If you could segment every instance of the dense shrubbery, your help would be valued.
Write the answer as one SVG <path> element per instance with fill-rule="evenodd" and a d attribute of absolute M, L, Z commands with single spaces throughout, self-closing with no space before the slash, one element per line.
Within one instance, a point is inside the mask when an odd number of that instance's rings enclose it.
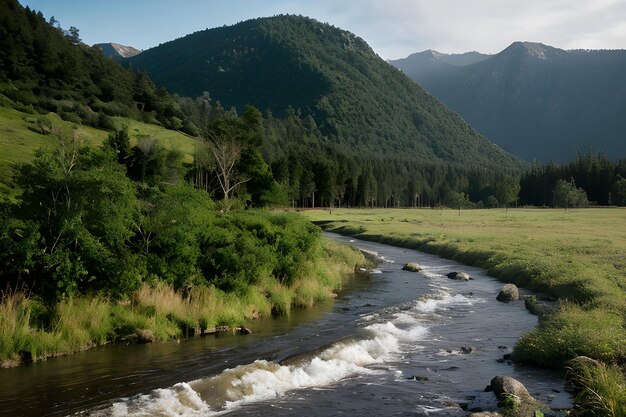
<path fill-rule="evenodd" d="M 83 146 L 77 138 L 55 131 L 51 135 L 59 138 L 59 147 L 38 152 L 33 162 L 19 167 L 14 183 L 23 192 L 15 199 L 3 199 L 0 208 L 0 286 L 8 291 L 2 294 L 0 326 L 0 360 L 40 359 L 53 354 L 74 351 L 121 338 L 160 340 L 220 325 L 241 325 L 245 319 L 273 313 L 288 313 L 292 306 L 308 306 L 328 296 L 340 286 L 341 276 L 350 271 L 361 258 L 354 253 L 347 257 L 339 249 L 322 242 L 319 229 L 298 215 L 254 210 L 222 211 L 205 190 L 197 189 L 185 182 L 163 182 L 163 165 L 158 163 L 136 182 L 127 177 L 125 157 L 118 151 L 125 148 L 129 157 L 133 154 L 121 132 L 110 136 L 109 145 L 101 148 Z M 334 261 L 334 253 L 340 253 L 342 258 Z"/>
<path fill-rule="evenodd" d="M 0 259 L 2 263 L 0 278 L 12 287 L 24 284 L 35 293 L 49 299 L 63 299 L 93 291 L 111 296 L 123 297 L 136 290 L 142 281 L 151 280 L 163 281 L 178 289 L 200 284 L 212 284 L 226 291 L 244 290 L 267 276 L 287 286 L 302 275 L 300 270 L 306 259 L 310 259 L 320 237 L 316 228 L 293 214 L 272 215 L 262 211 L 220 212 L 205 191 L 196 189 L 183 182 L 173 185 L 150 185 L 146 182 L 135 183 L 125 176 L 124 166 L 118 163 L 111 148 L 82 147 L 77 141 L 62 139 L 60 147 L 51 151 L 40 151 L 33 163 L 21 166 L 15 183 L 23 192 L 17 204 L 4 204 L 0 224 Z"/>

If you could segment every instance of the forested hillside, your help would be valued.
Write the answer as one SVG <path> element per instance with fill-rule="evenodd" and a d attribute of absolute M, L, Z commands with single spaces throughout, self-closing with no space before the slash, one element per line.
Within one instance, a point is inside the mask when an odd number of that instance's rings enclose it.
<path fill-rule="evenodd" d="M 251 20 L 232 26 L 201 31 L 161 45 L 128 60 L 133 67 L 147 71 L 157 85 L 166 87 L 169 91 L 188 96 L 200 96 L 205 90 L 227 109 L 233 106 L 240 112 L 247 103 L 263 110 L 269 109 L 276 116 L 286 115 L 289 106 L 302 112 L 303 117 L 310 115 L 324 137 L 360 155 L 377 155 L 423 163 L 440 162 L 447 165 L 515 170 L 522 166 L 518 161 L 479 135 L 464 121 L 375 54 L 365 41 L 351 33 L 302 16 L 279 16 Z"/>
<path fill-rule="evenodd" d="M 392 63 L 402 69 L 420 85 L 464 118 L 481 133 L 504 149 L 529 161 L 535 159 L 544 163 L 552 161 L 563 162 L 571 160 L 576 152 L 603 152 L 613 160 L 625 157 L 624 134 L 626 130 L 626 74 L 626 50 L 563 50 L 538 43 L 515 42 L 503 51 L 483 61 L 469 65 L 457 66 L 439 63 L 401 61 Z"/>
<path fill-rule="evenodd" d="M 110 116 L 122 116 L 157 124 L 170 128 L 194 133 L 196 129 L 189 125 L 180 107 L 165 89 L 157 89 L 146 74 L 126 69 L 111 59 L 103 55 L 101 48 L 85 46 L 81 41 L 79 31 L 75 26 L 65 31 L 53 18 L 47 21 L 42 14 L 20 6 L 16 0 L 0 0 L 0 81 L 0 103 L 31 113 L 55 112 L 65 120 L 110 130 L 114 127 Z"/>

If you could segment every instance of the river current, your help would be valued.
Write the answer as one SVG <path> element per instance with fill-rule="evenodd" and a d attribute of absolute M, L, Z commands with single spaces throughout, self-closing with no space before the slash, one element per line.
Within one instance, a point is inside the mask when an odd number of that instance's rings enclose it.
<path fill-rule="evenodd" d="M 1 371 L 0 415 L 181 416 L 335 416 L 466 416 L 464 409 L 495 409 L 495 396 L 483 390 L 495 375 L 510 375 L 524 383 L 532 395 L 548 404 L 564 399 L 563 383 L 559 375 L 544 370 L 516 365 L 501 358 L 511 351 L 516 339 L 536 325 L 538 319 L 525 310 L 523 301 L 506 304 L 495 301 L 502 284 L 481 270 L 420 252 L 328 234 L 331 238 L 353 244 L 379 258 L 381 262 L 375 271 L 355 277 L 337 299 L 310 310 L 293 312 L 289 317 L 259 320 L 251 324 L 254 333 L 248 336 L 228 335 L 201 337 L 166 344 L 103 347 L 67 357 Z M 453 271 L 466 271 L 473 279 L 467 282 L 451 280 L 445 274 Z M 417 273 L 400 270 L 405 262 L 418 262 L 424 269 Z"/>

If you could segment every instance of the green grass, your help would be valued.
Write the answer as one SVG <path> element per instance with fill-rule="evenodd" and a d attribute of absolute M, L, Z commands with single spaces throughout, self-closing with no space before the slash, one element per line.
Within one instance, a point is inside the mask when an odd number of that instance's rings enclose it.
<path fill-rule="evenodd" d="M 576 384 L 581 388 L 576 397 L 577 406 L 574 410 L 573 415 L 577 417 L 593 417 L 597 416 L 620 417 L 626 417 L 626 376 L 623 370 L 615 366 L 611 366 L 601 363 L 596 365 L 583 362 L 574 371 Z"/>
<path fill-rule="evenodd" d="M 167 149 L 178 149 L 183 155 L 183 162 L 188 163 L 193 162 L 193 156 L 195 149 L 196 139 L 180 132 L 166 129 L 157 125 L 144 123 L 131 119 L 119 117 L 113 117 L 114 123 L 117 129 L 127 127 L 131 141 L 131 145 L 135 144 L 140 137 L 150 137 L 155 139 L 164 145 Z"/>
<path fill-rule="evenodd" d="M 80 138 L 93 145 L 101 145 L 108 136 L 109 132 L 65 121 L 52 112 L 44 116 L 36 114 L 24 113 L 14 109 L 0 106 L 0 184 L 4 184 L 3 190 L 10 192 L 12 170 L 11 166 L 16 163 L 31 162 L 37 149 L 56 146 L 53 136 L 39 133 L 38 121 L 43 118 L 48 120 L 51 125 L 65 131 L 76 131 Z M 139 122 L 132 119 L 113 117 L 114 122 L 117 128 L 128 127 L 130 137 L 133 145 L 140 137 L 151 137 L 162 143 L 167 148 L 178 149 L 183 155 L 183 161 L 190 164 L 193 160 L 193 155 L 195 147 L 195 139 L 180 132 L 165 129 L 159 126 Z"/>

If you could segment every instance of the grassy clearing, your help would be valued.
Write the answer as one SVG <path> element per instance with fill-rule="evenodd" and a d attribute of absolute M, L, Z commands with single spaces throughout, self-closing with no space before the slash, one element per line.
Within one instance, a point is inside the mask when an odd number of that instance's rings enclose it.
<path fill-rule="evenodd" d="M 354 265 L 366 263 L 361 253 L 349 247 L 343 246 L 331 241 L 321 240 L 318 248 L 319 254 L 304 264 L 299 275 L 289 287 L 271 279 L 262 280 L 244 294 L 226 293 L 213 287 L 205 286 L 194 287 L 183 293 L 162 282 L 153 285 L 145 284 L 128 300 L 114 302 L 100 298 L 81 298 L 63 301 L 52 307 L 47 307 L 36 299 L 27 297 L 23 292 L 7 292 L 2 294 L 0 305 L 0 363 L 3 367 L 14 366 L 24 361 L 39 361 L 51 356 L 66 354 L 117 341 L 163 341 L 186 336 L 224 326 L 230 328 L 245 325 L 249 320 L 272 314 L 287 314 L 295 307 L 309 307 L 322 300 L 333 297 L 347 275 L 354 270 Z"/>
<path fill-rule="evenodd" d="M 12 174 L 11 164 L 29 162 L 33 159 L 36 149 L 54 147 L 56 142 L 53 136 L 42 134 L 39 126 L 40 120 L 45 120 L 52 126 L 67 131 L 76 131 L 79 136 L 92 145 L 101 145 L 108 136 L 109 132 L 62 120 L 59 116 L 53 113 L 44 116 L 37 114 L 24 113 L 14 109 L 0 106 L 0 183 L 4 183 L 5 186 L 10 185 L 10 178 Z M 180 150 L 183 155 L 183 162 L 192 163 L 195 146 L 195 139 L 182 133 L 165 129 L 159 126 L 143 123 L 130 119 L 119 117 L 113 117 L 114 122 L 117 128 L 127 127 L 133 144 L 141 137 L 151 137 L 164 144 L 165 148 L 174 148 Z"/>
<path fill-rule="evenodd" d="M 136 144 L 139 139 L 143 137 L 149 137 L 155 139 L 162 144 L 168 149 L 178 149 L 183 155 L 183 162 L 192 164 L 195 147 L 196 139 L 180 132 L 166 129 L 157 125 L 144 123 L 132 119 L 119 117 L 113 117 L 114 123 L 117 129 L 121 129 L 127 126 L 131 142 L 131 146 Z"/>

